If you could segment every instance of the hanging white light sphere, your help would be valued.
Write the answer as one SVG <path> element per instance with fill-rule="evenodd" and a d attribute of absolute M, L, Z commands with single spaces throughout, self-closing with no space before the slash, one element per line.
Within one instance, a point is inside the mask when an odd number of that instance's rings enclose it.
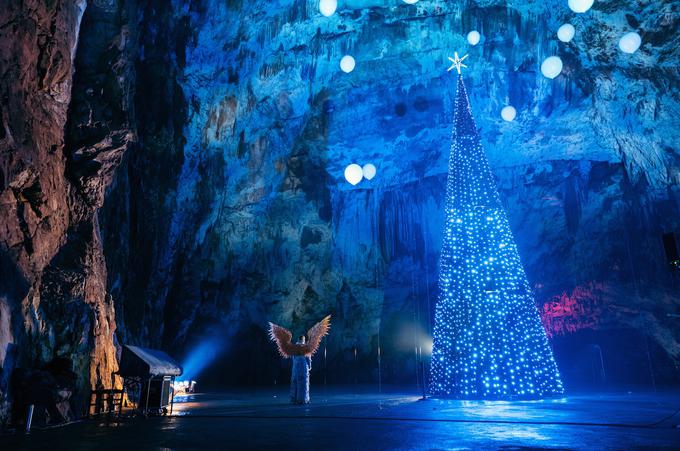
<path fill-rule="evenodd" d="M 319 9 L 322 15 L 329 17 L 334 14 L 337 8 L 337 0 L 320 0 L 319 5 Z"/>
<path fill-rule="evenodd" d="M 343 72 L 348 73 L 352 72 L 354 70 L 355 66 L 356 65 L 355 60 L 352 56 L 348 55 L 345 55 L 340 61 L 340 67 Z"/>
<path fill-rule="evenodd" d="M 561 73 L 563 66 L 562 60 L 556 56 L 552 56 L 545 59 L 541 66 L 541 71 L 544 76 L 548 78 L 553 79 L 557 77 Z"/>
<path fill-rule="evenodd" d="M 568 23 L 564 24 L 558 29 L 557 34 L 558 39 L 563 42 L 570 42 L 573 38 L 575 34 L 575 29 L 573 25 Z"/>
<path fill-rule="evenodd" d="M 369 163 L 368 163 L 363 166 L 362 170 L 363 176 L 365 179 L 370 180 L 376 175 L 376 168 L 373 164 Z"/>
<path fill-rule="evenodd" d="M 637 51 L 641 44 L 641 38 L 639 34 L 635 32 L 629 32 L 621 37 L 619 41 L 619 47 L 623 52 L 631 54 Z"/>
<path fill-rule="evenodd" d="M 362 180 L 363 176 L 363 172 L 362 167 L 354 163 L 347 166 L 344 172 L 345 179 L 352 185 L 356 185 Z"/>
<path fill-rule="evenodd" d="M 418 2 L 418 0 L 403 0 L 405 3 L 410 4 L 414 4 Z"/>
<path fill-rule="evenodd" d="M 568 5 L 571 10 L 577 13 L 583 13 L 587 11 L 593 6 L 594 0 L 568 0 Z"/>
<path fill-rule="evenodd" d="M 514 120 L 516 116 L 516 109 L 512 106 L 505 106 L 501 111 L 501 115 L 504 120 L 510 122 Z"/>
<path fill-rule="evenodd" d="M 481 36 L 479 32 L 475 30 L 471 31 L 467 34 L 467 39 L 468 43 L 474 46 L 478 44 L 481 38 Z"/>

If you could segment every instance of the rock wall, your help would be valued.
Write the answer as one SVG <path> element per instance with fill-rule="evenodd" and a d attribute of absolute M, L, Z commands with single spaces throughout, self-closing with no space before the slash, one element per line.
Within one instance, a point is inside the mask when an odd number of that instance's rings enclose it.
<path fill-rule="evenodd" d="M 326 376 L 342 381 L 377 378 L 377 348 L 382 348 L 382 376 L 395 378 L 416 372 L 413 348 L 428 341 L 430 311 L 436 301 L 436 273 L 441 231 L 443 191 L 451 127 L 454 78 L 445 73 L 446 57 L 454 50 L 471 53 L 466 77 L 474 111 L 531 281 L 551 334 L 568 336 L 582 329 L 605 331 L 631 328 L 649 335 L 676 362 L 680 352 L 678 329 L 672 316 L 678 310 L 677 282 L 665 264 L 660 234 L 678 229 L 678 127 L 677 20 L 678 2 L 598 1 L 589 13 L 575 16 L 562 1 L 538 2 L 473 1 L 467 2 L 340 2 L 338 12 L 329 19 L 318 14 L 316 1 L 232 2 L 174 1 L 163 13 L 146 14 L 157 19 L 153 39 L 141 40 L 150 79 L 139 84 L 160 92 L 153 107 L 142 94 L 138 108 L 153 110 L 153 129 L 117 175 L 102 213 L 110 286 L 118 307 L 118 320 L 128 337 L 188 355 L 204 341 L 215 343 L 214 381 L 272 381 L 284 378 L 262 328 L 268 319 L 290 325 L 299 333 L 328 311 L 335 315 L 324 364 Z M 343 168 L 351 162 L 376 164 L 377 178 L 353 188 L 343 180 Z M 596 318 L 569 310 L 565 304 L 587 290 L 603 312 Z M 635 55 L 626 55 L 617 50 L 618 36 L 629 30 L 640 31 L 644 45 Z M 541 60 L 556 53 L 564 59 L 564 73 L 552 82 L 539 74 Z M 555 39 L 557 27 L 568 20 L 577 27 L 577 37 L 568 45 Z M 344 54 L 353 54 L 358 66 L 350 75 L 339 71 L 338 62 Z M 508 103 L 520 112 L 513 123 L 502 122 L 499 112 Z M 483 42 L 472 48 L 464 39 L 470 29 L 480 30 Z"/>
<path fill-rule="evenodd" d="M 111 385 L 111 373 L 117 369 L 115 343 L 116 324 L 113 300 L 107 291 L 107 270 L 102 248 L 97 210 L 103 205 L 105 188 L 134 135 L 126 118 L 129 112 L 128 95 L 134 80 L 132 69 L 128 63 L 131 50 L 126 39 L 126 10 L 122 2 L 95 2 L 87 6 L 84 0 L 51 2 L 11 1 L 0 10 L 0 90 L 1 94 L 0 163 L 0 339 L 2 374 L 0 396 L 5 397 L 11 370 L 15 367 L 38 368 L 56 357 L 70 358 L 78 375 L 76 409 L 77 415 L 90 386 Z"/>

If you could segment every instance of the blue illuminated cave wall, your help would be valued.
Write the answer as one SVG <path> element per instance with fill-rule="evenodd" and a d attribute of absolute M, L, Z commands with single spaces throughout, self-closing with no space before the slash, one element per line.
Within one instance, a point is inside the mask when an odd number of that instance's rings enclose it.
<path fill-rule="evenodd" d="M 425 1 L 412 5 L 395 1 L 340 1 L 338 12 L 329 19 L 319 14 L 316 1 L 141 1 L 131 26 L 139 43 L 134 98 L 136 143 L 119 168 L 99 216 L 108 268 L 108 288 L 115 302 L 119 340 L 163 347 L 181 358 L 203 342 L 218 343 L 203 378 L 213 381 L 269 383 L 284 380 L 286 372 L 263 330 L 270 319 L 300 333 L 329 312 L 333 315 L 331 334 L 313 372 L 337 383 L 377 379 L 377 348 L 381 348 L 381 375 L 387 382 L 415 381 L 414 346 L 427 344 L 437 292 L 437 276 L 455 77 L 445 70 L 451 52 L 469 53 L 469 68 L 464 74 L 472 107 L 526 271 L 547 324 L 555 329 L 552 339 L 566 381 L 587 381 L 580 358 L 595 342 L 605 347 L 605 363 L 620 369 L 620 347 L 604 338 L 614 333 L 627 334 L 651 346 L 658 381 L 678 381 L 673 362 L 680 358 L 680 330 L 673 315 L 680 313 L 679 281 L 666 267 L 660 234 L 680 229 L 680 194 L 678 36 L 679 2 L 596 1 L 589 13 L 575 16 L 562 1 Z M 374 163 L 377 177 L 351 187 L 342 176 L 348 163 Z M 618 36 L 635 29 L 642 35 L 643 46 L 630 56 L 617 50 Z M 540 74 L 540 63 L 553 54 L 564 60 L 563 74 L 551 81 Z M 578 29 L 569 45 L 556 40 L 556 29 L 567 20 Z M 351 53 L 358 64 L 349 75 L 338 70 L 339 59 Z M 516 121 L 503 122 L 499 111 L 509 103 L 518 110 Z M 473 28 L 482 33 L 482 43 L 472 48 L 464 37 Z M 559 306 L 573 299 L 584 308 L 566 311 Z M 645 370 L 633 382 L 648 383 Z"/>

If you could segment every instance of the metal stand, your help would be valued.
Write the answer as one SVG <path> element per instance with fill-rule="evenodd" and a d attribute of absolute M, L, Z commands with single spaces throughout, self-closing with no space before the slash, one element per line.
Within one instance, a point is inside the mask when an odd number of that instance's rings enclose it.
<path fill-rule="evenodd" d="M 32 405 L 29 405 L 27 415 L 25 432 L 30 434 L 30 432 L 34 410 L 34 404 L 30 404 Z"/>
<path fill-rule="evenodd" d="M 426 386 L 425 365 L 424 360 L 422 356 L 422 347 L 420 347 L 419 350 L 420 358 L 421 374 L 421 378 L 422 396 L 421 400 L 426 400 L 427 398 L 426 393 L 427 391 Z"/>
<path fill-rule="evenodd" d="M 143 411 L 143 413 L 145 416 L 148 412 L 148 405 L 150 393 L 151 383 L 152 378 L 149 378 L 147 384 L 146 399 Z"/>
<path fill-rule="evenodd" d="M 175 376 L 172 376 L 170 387 L 171 387 L 172 391 L 170 395 L 170 415 L 172 415 L 174 406 L 174 392 L 175 380 Z"/>

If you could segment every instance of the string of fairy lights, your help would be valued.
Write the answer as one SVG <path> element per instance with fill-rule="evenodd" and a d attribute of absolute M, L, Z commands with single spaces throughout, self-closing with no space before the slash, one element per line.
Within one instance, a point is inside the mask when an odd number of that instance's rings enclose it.
<path fill-rule="evenodd" d="M 536 398 L 563 393 L 562 382 L 528 282 L 477 131 L 460 71 L 466 56 L 460 58 L 455 53 L 455 59 L 449 57 L 459 74 L 445 204 L 446 220 L 440 263 L 439 283 L 440 293 L 436 308 L 431 373 L 431 394 L 477 399 L 514 398 Z M 364 179 L 371 180 L 376 174 L 375 165 L 351 163 L 345 168 L 344 175 L 348 183 L 355 186 Z M 563 63 L 559 55 L 549 55 L 541 62 L 540 69 L 545 78 L 554 79 L 562 73 Z M 618 44 L 621 51 L 630 54 L 635 53 L 641 45 L 641 36 L 632 30 L 620 37 Z M 570 23 L 563 23 L 556 32 L 559 42 L 570 43 L 580 30 Z M 565 0 L 569 8 L 575 14 L 585 14 L 594 5 L 594 0 Z M 329 18 L 337 12 L 338 0 L 319 0 L 319 12 Z M 357 62 L 352 55 L 343 55 L 339 62 L 340 69 L 347 75 L 355 70 Z M 510 104 L 501 109 L 501 119 L 512 123 L 518 111 Z M 472 46 L 479 45 L 483 37 L 476 29 L 467 33 L 467 41 Z M 410 5 L 419 0 L 402 0 Z"/>
<path fill-rule="evenodd" d="M 453 133 L 446 191 L 445 230 L 440 261 L 439 287 L 440 293 L 436 308 L 431 373 L 431 394 L 473 399 L 536 398 L 563 393 L 563 386 L 520 259 L 471 111 L 468 97 L 462 78 L 459 74 L 455 108 Z"/>

